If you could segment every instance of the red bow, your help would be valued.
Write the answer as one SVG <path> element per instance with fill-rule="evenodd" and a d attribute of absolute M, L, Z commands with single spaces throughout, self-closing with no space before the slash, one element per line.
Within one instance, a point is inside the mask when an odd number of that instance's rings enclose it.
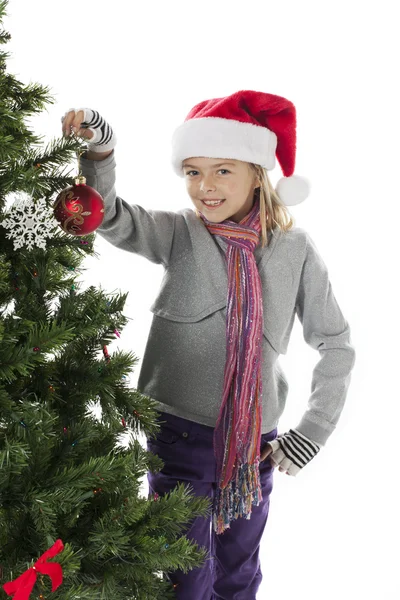
<path fill-rule="evenodd" d="M 64 548 L 63 542 L 59 539 L 55 544 L 40 557 L 35 564 L 16 579 L 3 585 L 3 588 L 8 595 L 14 596 L 13 600 L 28 600 L 35 584 L 37 579 L 37 572 L 49 575 L 52 581 L 52 593 L 61 585 L 63 579 L 62 566 L 58 563 L 46 563 L 47 558 L 52 558 L 61 552 Z"/>

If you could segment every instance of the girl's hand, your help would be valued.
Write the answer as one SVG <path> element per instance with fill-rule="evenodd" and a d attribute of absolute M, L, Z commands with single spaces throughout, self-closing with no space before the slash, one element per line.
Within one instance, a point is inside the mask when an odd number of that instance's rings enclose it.
<path fill-rule="evenodd" d="M 294 476 L 320 451 L 320 445 L 314 442 L 296 430 L 289 429 L 289 432 L 277 437 L 276 439 L 268 443 L 267 447 L 265 448 L 260 457 L 260 461 L 271 455 L 271 462 L 274 467 L 278 466 L 280 471 Z"/>
<path fill-rule="evenodd" d="M 266 447 L 263 451 L 260 456 L 260 462 L 261 462 L 267 458 L 272 452 L 273 454 L 273 449 L 270 443 L 271 442 L 268 442 Z"/>
<path fill-rule="evenodd" d="M 271 442 L 268 442 L 266 447 L 263 451 L 260 456 L 260 462 L 264 461 L 269 456 L 274 453 L 274 451 L 272 447 Z M 278 466 L 273 459 L 272 455 L 271 458 L 271 463 L 274 469 Z M 279 467 L 280 472 L 285 470 L 281 467 Z"/>
<path fill-rule="evenodd" d="M 79 137 L 85 138 L 89 140 L 88 148 L 89 152 L 94 152 L 103 153 L 111 150 L 115 147 L 117 140 L 116 136 L 111 127 L 98 112 L 89 108 L 72 109 L 67 111 L 61 119 L 62 123 L 62 131 L 64 136 L 68 137 L 72 132 Z"/>

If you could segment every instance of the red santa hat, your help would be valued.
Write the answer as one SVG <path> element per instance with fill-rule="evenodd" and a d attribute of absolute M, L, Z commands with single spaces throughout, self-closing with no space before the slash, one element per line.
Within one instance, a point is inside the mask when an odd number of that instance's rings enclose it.
<path fill-rule="evenodd" d="M 296 109 L 292 102 L 280 96 L 251 90 L 243 90 L 226 97 L 206 100 L 193 107 L 182 124 L 174 131 L 172 139 L 172 163 L 174 171 L 180 176 L 184 176 L 182 161 L 192 157 L 201 157 L 235 159 L 260 165 L 271 171 L 275 166 L 275 152 L 284 175 L 278 182 L 275 188 L 282 202 L 287 206 L 299 204 L 306 199 L 310 191 L 310 185 L 307 179 L 298 175 L 294 175 L 296 146 Z"/>

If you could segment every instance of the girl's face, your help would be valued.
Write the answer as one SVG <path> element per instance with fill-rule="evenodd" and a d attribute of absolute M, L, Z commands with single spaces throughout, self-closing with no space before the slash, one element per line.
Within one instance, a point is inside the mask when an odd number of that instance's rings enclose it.
<path fill-rule="evenodd" d="M 238 160 L 197 157 L 185 159 L 182 164 L 188 193 L 194 205 L 209 221 L 217 223 L 230 219 L 238 223 L 249 213 L 253 205 L 254 197 L 254 191 L 259 185 L 256 175 L 251 169 L 248 163 Z M 206 201 L 222 201 L 222 203 L 212 205 Z"/>

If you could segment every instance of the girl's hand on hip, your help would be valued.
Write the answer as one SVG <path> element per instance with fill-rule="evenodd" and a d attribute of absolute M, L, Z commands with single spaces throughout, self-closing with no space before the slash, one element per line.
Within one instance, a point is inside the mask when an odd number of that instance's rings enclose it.
<path fill-rule="evenodd" d="M 320 450 L 320 445 L 306 437 L 298 431 L 290 429 L 289 432 L 279 436 L 276 439 L 269 442 L 260 457 L 260 461 L 265 459 L 266 457 L 271 456 L 271 462 L 274 467 L 279 467 L 280 472 L 285 472 L 289 475 L 295 476 Z"/>

